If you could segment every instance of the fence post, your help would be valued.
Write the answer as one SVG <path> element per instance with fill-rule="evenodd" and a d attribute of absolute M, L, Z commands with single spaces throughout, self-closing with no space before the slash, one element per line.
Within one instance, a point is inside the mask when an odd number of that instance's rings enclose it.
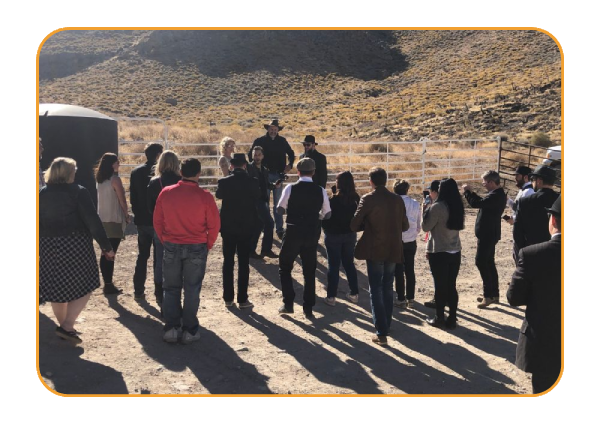
<path fill-rule="evenodd" d="M 352 172 L 353 154 L 353 142 L 350 142 L 349 144 L 350 148 L 350 152 L 349 159 L 350 160 L 349 167 L 349 171 Z"/>
<path fill-rule="evenodd" d="M 500 170 L 501 159 L 502 151 L 502 137 L 498 136 L 497 135 L 498 145 L 498 159 L 497 172 L 501 171 Z"/>
<path fill-rule="evenodd" d="M 425 175 L 425 159 L 427 151 L 426 139 L 427 138 L 423 137 L 421 138 L 422 144 L 421 165 L 422 166 L 421 170 L 422 174 L 422 179 L 423 189 L 424 191 L 426 186 Z"/>
<path fill-rule="evenodd" d="M 389 141 L 386 141 L 386 172 L 388 175 L 388 179 L 389 177 L 389 153 L 390 155 L 389 148 Z"/>

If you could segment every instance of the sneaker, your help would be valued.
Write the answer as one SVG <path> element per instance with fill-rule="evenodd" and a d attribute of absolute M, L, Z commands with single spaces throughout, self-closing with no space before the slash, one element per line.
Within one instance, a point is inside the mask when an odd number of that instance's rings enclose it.
<path fill-rule="evenodd" d="M 329 306 L 335 306 L 336 301 L 335 297 L 328 297 L 324 299 L 324 303 Z"/>
<path fill-rule="evenodd" d="M 200 332 L 198 331 L 193 335 L 186 331 L 184 331 L 181 340 L 183 344 L 189 344 L 194 342 L 200 340 Z"/>
<path fill-rule="evenodd" d="M 263 256 L 258 254 L 254 251 L 251 251 L 249 255 L 250 259 L 262 260 L 263 258 Z"/>
<path fill-rule="evenodd" d="M 177 343 L 179 338 L 180 336 L 181 338 L 181 329 L 175 328 L 171 328 L 165 332 L 163 336 L 163 340 L 168 343 Z"/>
<path fill-rule="evenodd" d="M 294 313 L 293 306 L 289 308 L 285 306 L 285 304 L 281 306 L 278 311 L 281 314 L 292 314 Z"/>
<path fill-rule="evenodd" d="M 407 302 L 407 308 L 412 309 L 414 308 L 415 303 L 414 299 L 408 299 Z"/>
<path fill-rule="evenodd" d="M 273 258 L 274 259 L 279 257 L 279 255 L 275 253 L 271 250 L 267 251 L 260 252 L 263 257 Z"/>
<path fill-rule="evenodd" d="M 105 284 L 103 290 L 104 294 L 106 295 L 117 294 L 121 294 L 122 292 L 122 290 L 117 288 L 114 284 Z"/>
<path fill-rule="evenodd" d="M 386 336 L 380 336 L 376 335 L 372 338 L 372 342 L 376 343 L 375 344 L 383 346 L 387 346 L 388 345 L 387 338 Z"/>
<path fill-rule="evenodd" d="M 234 306 L 234 302 L 232 301 L 225 301 L 225 306 L 228 307 L 232 307 Z"/>
<path fill-rule="evenodd" d="M 395 299 L 394 302 L 394 306 L 404 309 L 406 309 L 408 304 L 407 300 L 403 300 Z"/>
<path fill-rule="evenodd" d="M 432 299 L 432 300 L 424 302 L 424 305 L 425 307 L 434 309 L 436 308 L 436 304 L 435 299 Z"/>
<path fill-rule="evenodd" d="M 353 295 L 349 293 L 346 293 L 346 299 L 355 304 L 359 303 L 358 302 L 359 295 L 357 294 Z"/>
<path fill-rule="evenodd" d="M 82 339 L 78 336 L 76 331 L 67 331 L 61 327 L 59 326 L 60 327 L 56 327 L 55 331 L 56 335 L 62 339 L 69 341 L 77 345 L 82 343 Z"/>
<path fill-rule="evenodd" d="M 492 298 L 483 298 L 483 300 L 476 306 L 480 309 L 484 309 L 493 304 L 497 304 L 499 303 L 499 299 L 498 297 L 494 297 Z"/>
<path fill-rule="evenodd" d="M 251 308 L 255 305 L 249 301 L 245 301 L 247 302 L 238 303 L 238 307 L 241 309 Z"/>
<path fill-rule="evenodd" d="M 144 302 L 145 300 L 145 294 L 141 293 L 143 294 L 134 294 L 134 300 L 137 302 Z"/>

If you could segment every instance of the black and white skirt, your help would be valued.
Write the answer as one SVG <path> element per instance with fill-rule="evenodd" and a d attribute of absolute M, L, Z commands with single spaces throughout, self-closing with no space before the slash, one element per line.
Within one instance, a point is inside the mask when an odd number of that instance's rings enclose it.
<path fill-rule="evenodd" d="M 78 299 L 88 294 L 100 286 L 97 260 L 91 236 L 87 235 L 76 235 L 74 236 L 48 237 L 40 237 L 39 255 L 40 299 L 47 302 L 64 303 Z"/>

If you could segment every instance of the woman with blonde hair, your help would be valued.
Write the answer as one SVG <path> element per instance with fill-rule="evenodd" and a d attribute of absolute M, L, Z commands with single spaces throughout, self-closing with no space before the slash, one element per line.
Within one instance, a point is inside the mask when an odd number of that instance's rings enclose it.
<path fill-rule="evenodd" d="M 220 143 L 220 150 L 221 156 L 218 163 L 222 173 L 222 176 L 228 176 L 230 168 L 230 162 L 232 158 L 233 153 L 235 152 L 236 144 L 235 140 L 230 137 L 224 137 Z"/>
<path fill-rule="evenodd" d="M 161 155 L 156 166 L 155 175 L 151 180 L 148 186 L 148 206 L 152 219 L 157 200 L 163 188 L 168 186 L 177 184 L 181 180 L 180 161 L 176 153 L 170 150 L 166 150 Z M 156 255 L 154 263 L 154 274 L 155 294 L 157 305 L 162 306 L 163 290 L 162 286 L 163 282 L 162 263 L 164 250 L 162 245 L 155 232 L 154 235 L 154 251 Z"/>
<path fill-rule="evenodd" d="M 76 168 L 76 162 L 71 158 L 57 157 L 45 173 L 46 186 L 39 191 L 39 267 L 40 299 L 51 303 L 53 311 L 59 325 L 55 331 L 58 336 L 75 344 L 83 342 L 74 327 L 77 318 L 86 305 L 93 290 L 100 286 L 97 260 L 93 245 L 92 238 L 99 244 L 107 260 L 113 261 L 115 254 L 87 189 L 74 183 Z"/>
<path fill-rule="evenodd" d="M 123 184 L 118 174 L 120 163 L 116 154 L 112 153 L 105 153 L 101 159 L 96 172 L 96 177 L 98 197 L 98 213 L 111 243 L 113 249 L 116 253 L 120 243 L 124 236 L 125 228 L 130 220 Z M 100 261 L 100 270 L 105 284 L 103 289 L 105 294 L 119 294 L 123 291 L 114 285 L 113 279 L 114 269 L 114 261 L 109 261 L 103 256 Z"/>

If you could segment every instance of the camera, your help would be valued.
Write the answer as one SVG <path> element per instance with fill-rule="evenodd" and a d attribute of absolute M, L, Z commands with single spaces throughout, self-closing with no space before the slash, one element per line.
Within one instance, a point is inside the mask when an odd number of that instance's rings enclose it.
<path fill-rule="evenodd" d="M 429 205 L 431 203 L 430 192 L 426 190 L 424 190 L 423 193 L 424 201 L 425 205 Z"/>
<path fill-rule="evenodd" d="M 287 180 L 288 180 L 289 176 L 284 173 L 279 173 L 279 177 L 278 180 L 273 184 L 276 185 L 277 185 Z"/>

